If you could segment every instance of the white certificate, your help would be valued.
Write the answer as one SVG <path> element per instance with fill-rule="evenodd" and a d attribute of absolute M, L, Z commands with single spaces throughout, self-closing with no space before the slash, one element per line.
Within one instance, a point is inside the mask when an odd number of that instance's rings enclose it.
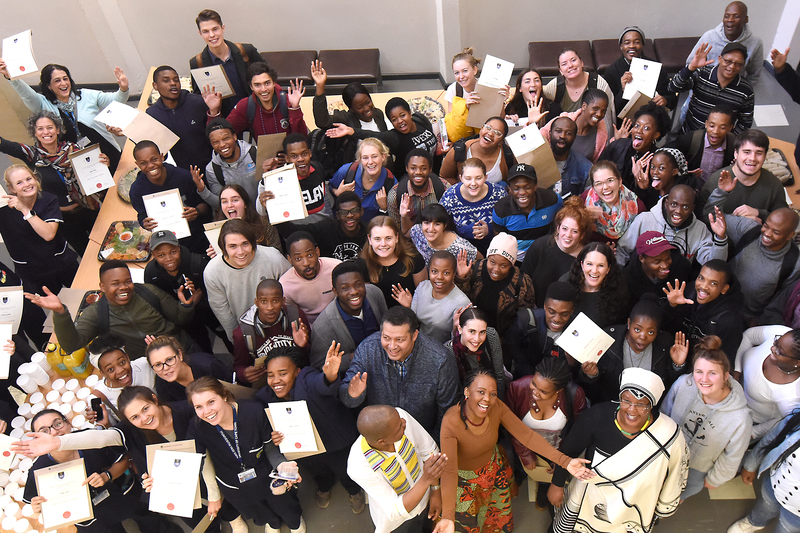
<path fill-rule="evenodd" d="M 16 442 L 16 439 L 4 434 L 0 434 L 0 470 L 7 471 L 11 471 L 11 465 L 16 454 L 10 449 L 11 443 Z"/>
<path fill-rule="evenodd" d="M 531 124 L 510 135 L 506 138 L 506 142 L 518 160 L 520 156 L 533 151 L 540 146 L 544 145 L 545 141 L 539 129 L 535 124 Z"/>
<path fill-rule="evenodd" d="M 9 375 L 11 354 L 8 354 L 4 349 L 5 344 L 12 340 L 13 333 L 11 324 L 4 323 L 0 323 L 0 379 L 8 379 Z"/>
<path fill-rule="evenodd" d="M 588 362 L 597 362 L 615 340 L 587 316 L 581 312 L 564 330 L 555 343 L 571 356 L 581 363 Z"/>
<path fill-rule="evenodd" d="M 283 433 L 284 438 L 279 446 L 281 453 L 294 452 L 318 451 L 316 443 L 310 415 L 305 400 L 274 403 L 268 403 L 274 430 Z"/>
<path fill-rule="evenodd" d="M 100 161 L 101 150 L 99 144 L 94 144 L 82 150 L 70 154 L 69 159 L 75 172 L 80 188 L 86 196 L 100 192 L 116 185 L 108 167 Z"/>
<path fill-rule="evenodd" d="M 4 207 L 8 205 L 8 199 L 1 197 L 9 194 L 7 192 L 1 183 L 0 186 L 0 207 Z"/>
<path fill-rule="evenodd" d="M 143 196 L 143 200 L 146 211 L 148 217 L 152 218 L 159 224 L 151 231 L 164 230 L 172 231 L 178 239 L 189 237 L 191 234 L 186 218 L 182 218 L 184 205 L 178 188 L 158 193 Z"/>
<path fill-rule="evenodd" d="M 654 98 L 662 64 L 657 62 L 638 58 L 632 58 L 629 71 L 632 75 L 632 81 L 626 85 L 623 94 L 623 99 L 630 100 L 637 90 L 643 94 Z"/>
<path fill-rule="evenodd" d="M 487 54 L 484 59 L 483 66 L 478 82 L 486 86 L 496 88 L 503 88 L 509 84 L 512 74 L 514 68 L 514 64 Z"/>
<path fill-rule="evenodd" d="M 154 479 L 149 500 L 149 510 L 165 514 L 190 518 L 193 514 L 195 497 L 202 458 L 202 454 L 163 450 L 156 450 L 150 475 Z"/>
<path fill-rule="evenodd" d="M 223 220 L 210 223 L 205 223 L 204 226 L 205 234 L 210 244 L 218 256 L 223 256 L 222 251 L 218 243 L 220 232 L 222 225 L 228 220 Z"/>
<path fill-rule="evenodd" d="M 47 501 L 42 504 L 42 517 L 45 531 L 50 531 L 93 518 L 93 509 L 88 485 L 83 484 L 87 477 L 83 459 L 76 460 L 34 471 L 35 479 L 38 495 L 44 497 Z"/>
<path fill-rule="evenodd" d="M 291 164 L 262 175 L 265 191 L 271 191 L 276 198 L 267 200 L 266 205 L 267 214 L 272 225 L 284 222 L 303 219 L 307 217 L 307 213 L 295 167 Z"/>
<path fill-rule="evenodd" d="M 31 30 L 27 30 L 18 34 L 3 39 L 2 46 L 2 58 L 5 62 L 11 79 L 15 79 L 28 74 L 36 72 L 39 70 L 36 64 L 32 47 L 32 37 Z"/>
<path fill-rule="evenodd" d="M 191 75 L 201 91 L 207 85 L 211 87 L 213 91 L 221 93 L 223 99 L 235 95 L 228 77 L 222 65 L 213 65 L 207 67 L 191 69 Z"/>
<path fill-rule="evenodd" d="M 23 287 L 19 286 L 15 287 L 0 287 L 0 323 L 6 323 L 11 324 L 13 333 L 17 332 L 20 324 L 24 301 L 23 292 Z"/>
<path fill-rule="evenodd" d="M 105 125 L 122 129 L 127 128 L 140 112 L 136 108 L 117 101 L 113 101 L 95 116 L 95 120 Z"/>

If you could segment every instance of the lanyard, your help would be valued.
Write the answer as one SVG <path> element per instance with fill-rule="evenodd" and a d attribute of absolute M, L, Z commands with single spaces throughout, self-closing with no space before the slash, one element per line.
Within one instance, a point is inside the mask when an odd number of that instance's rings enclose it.
<path fill-rule="evenodd" d="M 237 461 L 239 461 L 242 471 L 247 470 L 243 462 L 240 450 L 238 435 L 237 414 L 236 408 L 233 408 L 233 424 L 234 442 L 232 445 L 224 431 L 220 426 L 215 426 L 217 430 L 227 445 Z"/>

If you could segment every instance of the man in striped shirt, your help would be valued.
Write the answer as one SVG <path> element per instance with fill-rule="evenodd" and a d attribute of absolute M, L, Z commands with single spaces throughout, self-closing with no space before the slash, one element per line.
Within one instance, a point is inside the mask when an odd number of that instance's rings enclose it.
<path fill-rule="evenodd" d="M 705 42 L 697 50 L 691 63 L 676 74 L 669 83 L 668 90 L 682 92 L 692 89 L 693 93 L 681 132 L 684 133 L 704 128 L 705 123 L 712 108 L 719 104 L 725 104 L 733 108 L 735 123 L 733 133 L 738 134 L 752 127 L 754 104 L 754 91 L 751 85 L 740 76 L 740 71 L 744 68 L 747 56 L 747 48 L 739 42 L 732 42 L 725 46 L 719 56 L 717 66 L 713 65 L 714 60 L 707 58 L 712 48 Z"/>

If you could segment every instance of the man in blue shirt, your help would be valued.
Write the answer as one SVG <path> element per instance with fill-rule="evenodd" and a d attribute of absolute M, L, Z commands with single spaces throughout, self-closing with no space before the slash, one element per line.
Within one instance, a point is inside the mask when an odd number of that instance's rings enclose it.
<path fill-rule="evenodd" d="M 553 185 L 553 190 L 563 198 L 573 195 L 580 195 L 584 190 L 592 163 L 583 156 L 571 150 L 577 134 L 577 125 L 570 117 L 560 117 L 553 122 L 550 132 L 550 146 L 562 177 L 561 181 Z"/>

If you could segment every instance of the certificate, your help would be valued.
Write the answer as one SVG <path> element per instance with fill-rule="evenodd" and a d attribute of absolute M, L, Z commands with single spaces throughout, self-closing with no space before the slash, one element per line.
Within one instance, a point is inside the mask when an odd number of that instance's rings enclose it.
<path fill-rule="evenodd" d="M 534 167 L 537 177 L 537 186 L 544 188 L 549 187 L 561 180 L 561 175 L 549 144 L 544 139 L 536 124 L 531 124 L 506 137 L 506 142 L 512 150 L 518 163 L 525 163 Z"/>
<path fill-rule="evenodd" d="M 11 324 L 13 333 L 16 333 L 19 329 L 24 302 L 23 291 L 23 286 L 11 287 L 0 287 L 0 323 L 6 323 Z"/>
<path fill-rule="evenodd" d="M 81 190 L 87 196 L 107 189 L 116 185 L 108 167 L 100 161 L 101 150 L 98 144 L 94 144 L 82 150 L 73 153 L 69 155 L 70 162 L 75 172 Z"/>
<path fill-rule="evenodd" d="M 508 85 L 514 68 L 514 64 L 487 54 L 484 59 L 483 66 L 478 82 L 485 86 L 501 89 Z"/>
<path fill-rule="evenodd" d="M 590 362 L 597 362 L 615 340 L 587 316 L 581 312 L 564 330 L 555 343 L 571 356 L 581 363 Z"/>
<path fill-rule="evenodd" d="M 6 471 L 10 471 L 13 460 L 15 456 L 14 452 L 10 448 L 11 444 L 17 440 L 7 435 L 0 434 L 0 470 Z"/>
<path fill-rule="evenodd" d="M 266 205 L 267 214 L 272 225 L 284 222 L 303 219 L 308 216 L 294 164 L 290 164 L 262 175 L 265 191 L 271 191 L 276 198 L 267 200 Z"/>
<path fill-rule="evenodd" d="M 0 323 L 0 379 L 8 379 L 9 375 L 11 354 L 6 353 L 4 349 L 5 344 L 12 340 L 13 333 L 11 324 L 4 323 Z"/>
<path fill-rule="evenodd" d="M 267 404 L 270 410 L 274 430 L 283 433 L 284 438 L 279 446 L 281 453 L 294 452 L 318 451 L 315 441 L 310 415 L 305 400 Z"/>
<path fill-rule="evenodd" d="M 632 118 L 636 111 L 648 103 L 652 99 L 638 91 L 635 92 L 628 102 L 618 114 L 618 118 L 627 118 L 629 115 Z"/>
<path fill-rule="evenodd" d="M 633 78 L 631 82 L 626 85 L 623 94 L 623 99 L 630 100 L 636 91 L 638 91 L 652 98 L 655 96 L 656 89 L 662 65 L 661 63 L 640 58 L 632 58 L 629 70 Z"/>
<path fill-rule="evenodd" d="M 184 206 L 181 196 L 178 188 L 143 196 L 143 200 L 147 216 L 154 219 L 158 225 L 153 231 L 160 230 L 168 230 L 173 232 L 177 239 L 188 237 L 191 235 L 187 220 L 182 218 Z"/>
<path fill-rule="evenodd" d="M 192 77 L 201 91 L 207 85 L 211 87 L 213 91 L 220 93 L 223 99 L 235 95 L 228 77 L 222 65 L 212 65 L 212 66 L 194 69 L 190 71 Z"/>
<path fill-rule="evenodd" d="M 1 197 L 9 194 L 7 192 L 1 183 L 0 186 L 0 207 L 4 207 L 8 205 L 8 199 Z"/>
<path fill-rule="evenodd" d="M 28 74 L 36 72 L 39 70 L 36 64 L 32 47 L 32 37 L 31 30 L 27 30 L 18 34 L 3 39 L 2 46 L 2 58 L 6 63 L 9 75 L 12 80 Z"/>
<path fill-rule="evenodd" d="M 221 228 L 222 226 L 228 220 L 223 220 L 210 223 L 206 223 L 202 226 L 204 226 L 205 234 L 210 244 L 214 250 L 217 256 L 222 256 L 222 250 L 219 246 L 218 242 Z"/>
<path fill-rule="evenodd" d="M 117 101 L 112 101 L 109 105 L 102 110 L 95 117 L 96 121 L 108 126 L 119 128 L 123 130 L 128 127 L 140 112 L 135 108 Z"/>
<path fill-rule="evenodd" d="M 195 498 L 202 458 L 201 454 L 160 449 L 155 451 L 152 466 L 149 470 L 153 483 L 149 500 L 149 510 L 164 514 L 189 518 L 193 515 Z"/>
<path fill-rule="evenodd" d="M 497 87 L 491 87 L 483 85 L 480 82 L 476 84 L 475 91 L 480 97 L 480 102 L 470 106 L 467 118 L 466 125 L 470 127 L 481 128 L 488 119 L 495 116 L 500 116 L 503 111 L 505 103 L 505 98 Z"/>
<path fill-rule="evenodd" d="M 309 418 L 315 441 L 315 446 L 317 451 L 288 451 L 283 454 L 287 460 L 291 461 L 318 454 L 325 453 L 326 449 L 323 443 L 316 427 L 312 419 Z M 272 416 L 270 408 L 265 408 L 265 412 L 273 428 L 276 426 Z M 281 403 L 274 404 L 279 408 L 284 404 Z"/>
<path fill-rule="evenodd" d="M 46 498 L 46 502 L 42 503 L 42 517 L 45 531 L 51 531 L 93 518 L 93 509 L 88 485 L 83 484 L 87 478 L 83 458 L 34 471 L 37 492 L 39 496 Z"/>
<path fill-rule="evenodd" d="M 184 452 L 194 454 L 196 450 L 195 441 L 193 440 L 178 441 L 158 444 L 146 445 L 146 457 L 148 468 L 148 472 L 152 473 L 155 456 L 156 451 L 160 450 L 176 452 Z M 199 509 L 202 505 L 200 491 L 200 480 L 198 476 L 196 483 L 196 490 L 194 504 L 194 509 Z"/>
<path fill-rule="evenodd" d="M 506 142 L 514 154 L 518 159 L 522 155 L 533 151 L 540 146 L 544 145 L 545 141 L 536 124 L 532 124 L 521 129 L 517 132 L 508 136 Z"/>
<path fill-rule="evenodd" d="M 125 135 L 135 143 L 145 140 L 150 140 L 158 146 L 160 153 L 165 154 L 180 140 L 178 136 L 160 122 L 146 113 L 138 113 L 133 119 L 127 127 L 123 128 L 123 134 Z"/>

